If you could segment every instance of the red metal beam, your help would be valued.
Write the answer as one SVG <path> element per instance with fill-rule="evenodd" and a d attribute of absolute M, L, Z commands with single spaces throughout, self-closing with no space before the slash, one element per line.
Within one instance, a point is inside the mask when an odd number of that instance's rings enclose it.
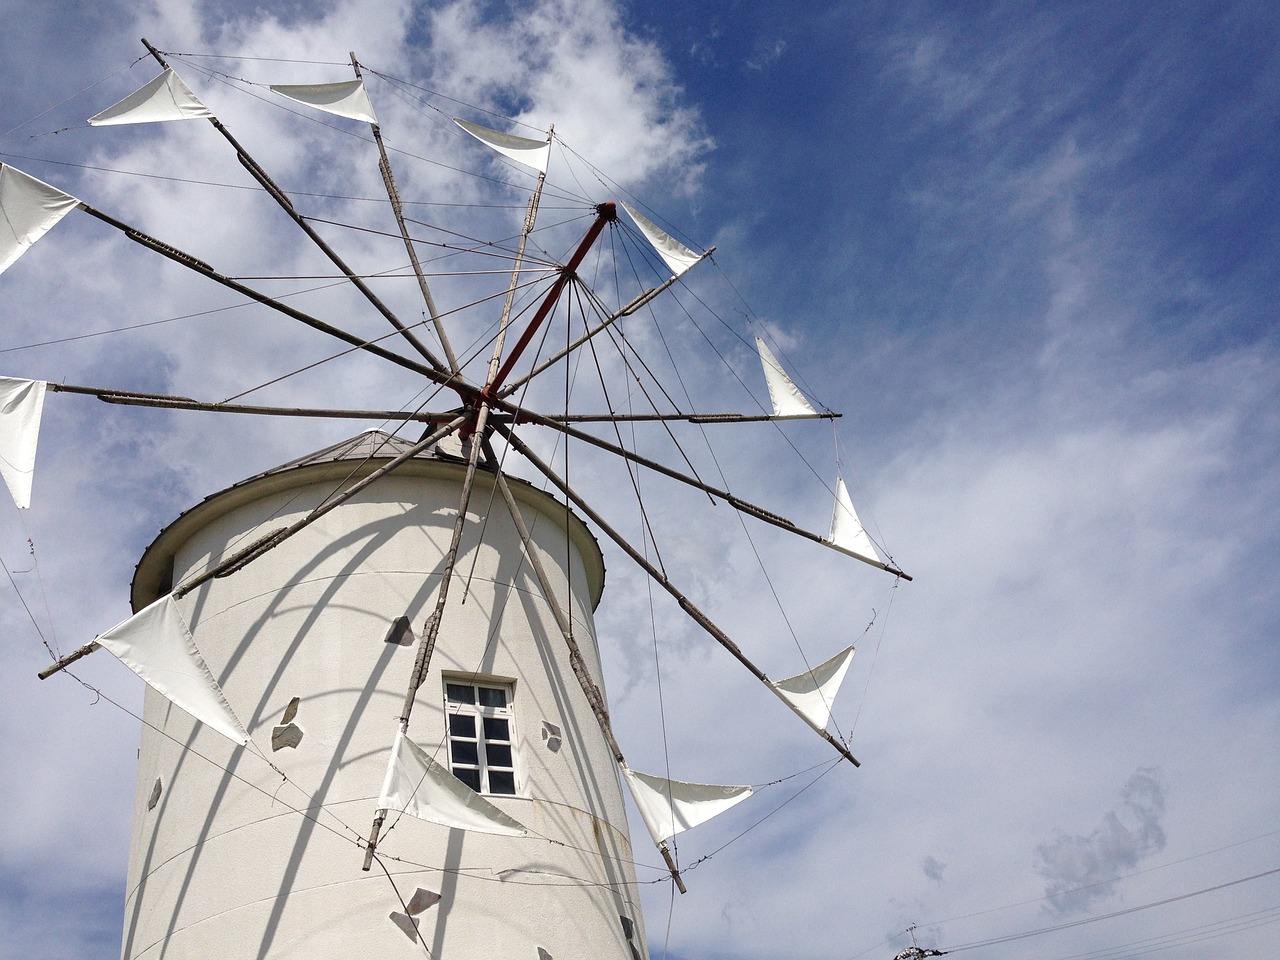
<path fill-rule="evenodd" d="M 482 392 L 483 401 L 492 402 L 509 373 L 557 302 L 566 284 L 575 274 L 577 268 L 607 223 L 617 220 L 616 205 L 610 201 L 596 206 L 597 218 L 566 265 L 561 269 L 560 274 L 528 326 L 491 382 L 486 384 Z"/>

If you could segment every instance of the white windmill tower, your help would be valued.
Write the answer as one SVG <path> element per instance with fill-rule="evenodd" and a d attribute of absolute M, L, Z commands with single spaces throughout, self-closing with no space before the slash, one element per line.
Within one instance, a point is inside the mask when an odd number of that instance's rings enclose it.
<path fill-rule="evenodd" d="M 148 690 L 126 904 L 124 956 L 141 956 L 162 941 L 177 955 L 348 957 L 422 957 L 418 936 L 434 955 L 626 957 L 645 952 L 626 819 L 607 741 L 568 662 L 574 657 L 593 692 L 602 684 L 591 619 L 605 575 L 593 536 L 562 505 L 524 483 L 477 471 L 472 502 L 511 494 L 521 523 L 503 511 L 456 513 L 468 465 L 430 446 L 234 575 L 206 580 L 176 602 L 207 664 L 256 745 L 272 744 L 273 769 Z M 413 447 L 404 440 L 373 432 L 214 494 L 173 522 L 148 549 L 137 569 L 132 602 L 141 610 L 267 532 L 300 520 L 331 496 L 336 480 L 361 480 Z M 411 720 L 396 739 L 396 777 L 382 801 L 431 819 L 391 812 L 381 830 L 378 870 L 365 872 L 349 824 L 365 818 L 386 775 L 395 722 L 413 707 Z M 451 548 L 465 577 L 436 609 Z M 414 629 L 442 615 L 433 653 Z M 559 617 L 566 618 L 575 651 L 567 655 Z M 398 905 L 383 870 L 404 898 Z"/>
<path fill-rule="evenodd" d="M 274 88 L 293 100 L 372 125 L 386 187 L 440 347 L 428 347 L 337 254 L 242 146 L 149 46 L 165 72 L 95 120 L 99 123 L 205 118 L 231 143 L 244 167 L 393 328 L 408 356 L 304 313 L 36 179 L 0 166 L 0 201 L 15 239 L 0 239 L 0 271 L 71 210 L 80 209 L 205 278 L 456 393 L 458 405 L 442 412 L 281 410 L 50 383 L 46 388 L 123 403 L 256 414 L 384 418 L 428 425 L 417 443 L 374 430 L 208 496 L 162 531 L 138 564 L 131 597 L 136 615 L 43 672 L 44 677 L 103 646 L 148 681 L 122 954 L 312 957 L 457 955 L 638 957 L 647 955 L 620 786 L 626 782 L 676 885 L 684 887 L 665 840 L 746 798 L 751 789 L 681 782 L 631 772 L 611 728 L 592 617 L 604 583 L 604 563 L 584 517 L 674 597 L 689 616 L 852 763 L 849 747 L 826 731 L 832 700 L 853 655 L 851 646 L 789 680 L 773 681 L 516 433 L 532 422 L 703 491 L 741 512 L 906 577 L 876 553 L 839 481 L 831 533 L 823 538 L 728 492 L 573 426 L 606 416 L 543 415 L 517 401 L 516 390 L 650 302 L 704 258 L 626 208 L 669 276 L 632 296 L 563 349 L 531 364 L 525 355 L 596 239 L 619 222 L 614 204 L 603 203 L 571 256 L 551 268 L 514 345 L 505 343 L 545 180 L 550 145 L 460 121 L 458 125 L 493 149 L 538 171 L 485 374 L 473 381 L 450 345 L 407 228 L 386 152 L 356 64 L 355 81 Z M 0 380 L 5 476 L 21 506 L 28 494 L 45 383 Z M 833 417 L 815 412 L 762 341 L 759 348 L 774 411 L 760 416 L 655 411 L 632 419 L 706 422 Z M 495 444 L 526 458 L 558 497 L 503 474 Z"/>

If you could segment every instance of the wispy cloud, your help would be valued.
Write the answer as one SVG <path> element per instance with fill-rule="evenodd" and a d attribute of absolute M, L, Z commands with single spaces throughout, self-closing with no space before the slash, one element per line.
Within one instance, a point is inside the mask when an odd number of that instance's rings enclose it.
<path fill-rule="evenodd" d="M 1143 860 L 1164 849 L 1166 840 L 1161 821 L 1165 811 L 1165 790 L 1158 770 L 1143 767 L 1133 774 L 1122 789 L 1120 805 L 1105 814 L 1097 827 L 1087 835 L 1058 833 L 1054 840 L 1036 847 L 1035 870 L 1046 879 L 1045 892 L 1050 907 L 1060 915 L 1084 911 L 1097 901 L 1106 899 L 1114 893 L 1114 882 L 1124 871 L 1131 870 Z"/>

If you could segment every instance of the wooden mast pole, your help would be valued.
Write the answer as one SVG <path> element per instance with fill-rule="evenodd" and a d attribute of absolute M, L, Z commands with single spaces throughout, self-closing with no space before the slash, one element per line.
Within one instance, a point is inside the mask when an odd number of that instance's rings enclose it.
<path fill-rule="evenodd" d="M 509 383 L 500 391 L 500 396 L 507 397 L 521 386 L 558 362 L 591 339 L 611 326 L 618 320 L 630 315 L 655 298 L 671 286 L 679 279 L 678 275 L 669 278 L 661 284 L 641 294 L 624 306 L 607 317 L 598 325 L 538 365 L 528 373 Z M 711 255 L 716 248 L 712 247 L 703 253 L 701 257 L 692 266 Z"/>
<path fill-rule="evenodd" d="M 436 307 L 415 248 L 407 229 L 403 214 L 403 205 L 394 178 L 388 155 L 381 135 L 380 126 L 377 122 L 371 122 L 372 133 L 380 155 L 379 167 L 398 227 L 407 252 L 429 315 L 433 323 L 450 369 L 455 374 L 460 373 L 460 367 Z M 357 79 L 363 80 L 363 75 L 354 51 L 349 55 Z"/>

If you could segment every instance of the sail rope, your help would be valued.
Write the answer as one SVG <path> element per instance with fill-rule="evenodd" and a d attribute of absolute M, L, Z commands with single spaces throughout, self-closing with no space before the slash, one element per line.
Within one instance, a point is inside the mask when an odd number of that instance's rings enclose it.
<path fill-rule="evenodd" d="M 733 510 L 735 515 L 773 598 L 774 602 L 801 657 L 806 671 L 811 673 L 813 668 L 795 630 L 791 619 L 786 610 L 769 570 L 741 511 Z M 691 410 L 693 407 L 693 401 L 684 378 L 681 374 L 679 365 L 661 325 L 655 322 L 653 326 L 663 346 L 685 399 Z M 698 430 L 714 466 L 723 488 L 730 491 L 731 487 L 704 424 L 698 424 Z M 693 317 L 685 311 L 690 321 L 702 334 L 705 341 L 712 346 L 726 366 L 731 366 L 715 346 Z M 848 746 L 845 736 L 836 724 L 835 734 Z M 680 409 L 679 404 L 675 403 L 664 389 L 664 395 L 676 410 Z M 692 464 L 677 442 L 677 447 L 692 471 Z M 640 380 L 628 363 L 628 370 L 639 385 Z M 826 703 L 824 695 L 824 703 L 830 713 L 832 704 Z M 620 346 L 619 351 L 625 359 L 626 351 Z M 639 356 L 634 344 L 628 344 L 635 353 Z M 649 366 L 645 365 L 646 371 L 653 375 Z M 608 332 L 613 338 L 613 330 Z M 655 404 L 653 410 L 658 411 Z M 668 433 L 672 432 L 668 426 Z M 836 723 L 832 717 L 832 724 Z M 694 476 L 698 475 L 695 469 Z"/>
<path fill-rule="evenodd" d="M 892 611 L 893 601 L 900 583 L 900 578 L 895 578 L 892 584 L 885 613 L 873 652 L 871 665 L 868 670 L 862 693 L 850 730 L 850 738 L 855 732 L 868 696 L 870 686 L 886 631 L 890 612 Z M 875 622 L 876 612 L 873 607 L 872 616 L 872 621 L 868 623 L 863 635 L 870 631 Z"/>
<path fill-rule="evenodd" d="M 269 798 L 274 795 L 261 786 L 239 774 L 226 765 L 208 756 L 147 720 L 141 715 L 113 698 L 79 676 L 70 667 L 59 672 L 68 676 L 94 695 L 180 747 L 184 755 L 189 754 L 213 766 L 232 778 Z M 283 806 L 319 827 L 345 840 L 360 844 L 364 842 L 362 834 L 347 824 L 325 804 L 316 804 L 315 808 L 325 813 L 340 826 L 341 830 L 321 821 L 319 816 L 281 800 Z M 308 799 L 312 799 L 311 795 L 285 775 L 277 766 L 265 758 L 255 746 L 255 751 L 246 751 L 245 756 L 254 756 L 265 761 L 269 767 Z"/>
<path fill-rule="evenodd" d="M 0 565 L 4 570 L 23 608 L 31 622 L 39 638 L 52 660 L 57 661 L 61 656 L 57 643 L 52 618 L 49 614 L 47 600 L 45 601 L 46 615 L 49 619 L 50 637 L 46 635 L 23 594 L 12 571 L 7 563 L 0 556 Z M 34 562 L 35 556 L 34 545 L 29 537 L 27 541 L 30 546 L 33 566 L 27 570 L 16 572 L 25 573 L 35 569 L 39 578 L 38 567 Z M 42 582 L 40 592 L 44 593 Z"/>
<path fill-rule="evenodd" d="M 110 73 L 89 84 L 81 89 L 37 114 L 0 133 L 0 139 L 4 139 L 26 126 L 81 96 L 105 82 L 127 71 L 139 63 L 150 58 L 148 54 L 144 54 L 136 58 L 133 62 Z M 68 127 L 60 130 L 51 131 L 54 134 L 61 133 L 73 128 Z M 42 134 L 33 136 L 47 135 Z"/>
<path fill-rule="evenodd" d="M 685 869 L 689 872 L 713 858 L 725 849 L 752 832 L 797 799 L 839 766 L 843 758 L 834 759 L 821 764 L 825 769 L 793 794 L 718 847 L 701 857 Z M 779 784 L 784 781 L 774 781 Z"/>

